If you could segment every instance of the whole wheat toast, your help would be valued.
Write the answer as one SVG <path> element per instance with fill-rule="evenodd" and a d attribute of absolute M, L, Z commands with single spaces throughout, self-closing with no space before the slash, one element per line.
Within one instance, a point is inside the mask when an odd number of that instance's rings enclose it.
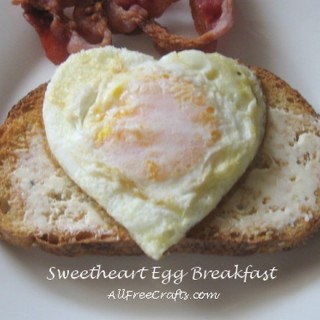
<path fill-rule="evenodd" d="M 261 81 L 266 96 L 268 108 L 268 116 L 265 139 L 256 158 L 246 173 L 212 213 L 188 233 L 185 238 L 171 248 L 170 252 L 225 254 L 239 255 L 288 249 L 304 242 L 318 229 L 320 222 L 320 128 L 319 117 L 301 95 L 282 80 L 268 71 L 260 68 L 254 68 Z M 42 119 L 42 105 L 46 84 L 35 89 L 14 106 L 0 130 L 0 238 L 17 245 L 24 246 L 37 245 L 43 249 L 58 254 L 73 256 L 87 254 L 117 255 L 142 254 L 141 250 L 130 237 L 126 230 L 118 224 L 93 200 L 84 193 L 68 178 L 52 156 L 47 145 Z"/>

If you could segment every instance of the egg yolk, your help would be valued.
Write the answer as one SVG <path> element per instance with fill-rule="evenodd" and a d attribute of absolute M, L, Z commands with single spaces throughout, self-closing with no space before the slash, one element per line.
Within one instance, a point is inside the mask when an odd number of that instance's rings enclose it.
<path fill-rule="evenodd" d="M 118 169 L 129 178 L 141 182 L 148 180 L 163 181 L 177 178 L 187 173 L 198 163 L 203 162 L 208 147 L 220 139 L 220 134 L 214 106 L 207 102 L 206 93 L 201 86 L 195 86 L 190 79 L 173 78 L 165 74 L 160 77 L 150 76 L 141 78 L 127 84 L 121 92 L 117 89 L 117 97 L 112 106 L 107 108 L 101 121 L 103 124 L 95 136 L 96 146 L 104 150 L 105 160 L 109 166 Z"/>

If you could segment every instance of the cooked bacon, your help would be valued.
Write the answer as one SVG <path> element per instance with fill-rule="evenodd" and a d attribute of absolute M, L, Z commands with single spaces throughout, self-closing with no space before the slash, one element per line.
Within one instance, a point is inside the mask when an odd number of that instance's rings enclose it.
<path fill-rule="evenodd" d="M 40 38 L 43 47 L 47 56 L 53 63 L 58 64 L 62 62 L 72 53 L 85 49 L 107 45 L 111 44 L 111 33 L 108 27 L 104 8 L 101 1 L 89 0 L 13 0 L 13 4 L 20 4 L 24 10 L 24 15 L 26 19 L 36 30 Z M 73 8 L 72 16 L 68 18 L 66 9 Z"/>
<path fill-rule="evenodd" d="M 116 4 L 126 10 L 128 10 L 133 6 L 135 5 L 140 7 L 147 11 L 149 18 L 155 18 L 160 17 L 169 6 L 174 2 L 179 1 L 177 0 L 161 0 L 163 1 L 157 0 L 112 0 L 107 2 L 112 2 Z"/>
<path fill-rule="evenodd" d="M 153 39 L 159 49 L 165 52 L 172 51 L 178 51 L 186 49 L 200 49 L 206 51 L 214 51 L 216 47 L 216 40 L 229 30 L 233 25 L 233 0 L 190 0 L 190 5 L 196 29 L 200 35 L 195 38 L 188 38 L 183 36 L 170 34 L 168 30 L 153 20 L 146 21 L 142 27 L 143 31 Z"/>
<path fill-rule="evenodd" d="M 80 2 L 74 7 L 73 16 L 74 21 L 76 25 L 75 29 L 84 37 L 89 43 L 96 44 L 100 43 L 107 40 L 107 41 L 111 42 L 111 36 L 108 27 L 105 14 L 105 9 L 101 2 L 97 2 L 90 0 L 86 0 Z"/>
<path fill-rule="evenodd" d="M 144 8 L 140 6 L 135 3 L 137 1 L 130 1 L 133 3 L 129 6 L 117 3 L 117 2 L 122 3 L 129 1 L 109 1 L 107 4 L 107 12 L 108 22 L 110 29 L 113 33 L 122 33 L 126 34 L 135 31 L 138 27 L 144 20 L 148 18 L 148 12 Z"/>
<path fill-rule="evenodd" d="M 63 21 L 59 15 L 48 11 L 42 10 L 28 4 L 23 5 L 24 11 L 24 16 L 29 23 L 34 27 L 38 34 L 40 38 L 42 45 L 49 60 L 56 64 L 58 64 L 63 61 L 68 57 L 69 53 L 67 50 L 68 41 L 69 43 L 70 33 L 69 28 L 65 21 Z"/>
<path fill-rule="evenodd" d="M 25 19 L 34 27 L 38 34 L 47 56 L 53 63 L 58 64 L 65 60 L 69 54 L 85 49 L 112 44 L 112 33 L 131 33 L 137 30 L 142 30 L 153 40 L 158 48 L 166 52 L 176 50 L 195 48 L 208 51 L 215 49 L 216 40 L 231 28 L 233 24 L 233 0 L 190 0 L 190 5 L 195 27 L 200 36 L 193 39 L 170 34 L 166 28 L 156 23 L 154 19 L 160 17 L 171 4 L 177 0 L 56 0 L 12 0 L 13 4 L 23 7 Z"/>
<path fill-rule="evenodd" d="M 190 5 L 195 26 L 199 34 L 204 34 L 207 32 L 211 32 L 211 36 L 217 39 L 229 30 L 233 25 L 233 0 L 190 0 Z"/>

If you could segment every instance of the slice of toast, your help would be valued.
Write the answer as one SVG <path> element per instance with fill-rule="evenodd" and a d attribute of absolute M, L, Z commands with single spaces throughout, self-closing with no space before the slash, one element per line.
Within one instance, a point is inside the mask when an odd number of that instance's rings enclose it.
<path fill-rule="evenodd" d="M 184 239 L 170 249 L 170 252 L 226 254 L 239 255 L 288 249 L 302 243 L 316 231 L 320 224 L 320 126 L 319 117 L 299 93 L 273 74 L 261 68 L 254 68 L 261 81 L 267 99 L 268 109 L 268 117 L 265 139 L 255 160 L 242 178 L 211 214 L 189 232 Z M 7 119 L 0 129 L 0 237 L 16 245 L 26 246 L 35 245 L 53 253 L 72 256 L 86 254 L 120 255 L 141 254 L 142 252 L 123 227 L 118 224 L 101 209 L 98 204 L 84 193 L 68 178 L 52 156 L 47 144 L 42 119 L 42 105 L 46 84 L 35 89 L 19 102 L 10 112 Z"/>

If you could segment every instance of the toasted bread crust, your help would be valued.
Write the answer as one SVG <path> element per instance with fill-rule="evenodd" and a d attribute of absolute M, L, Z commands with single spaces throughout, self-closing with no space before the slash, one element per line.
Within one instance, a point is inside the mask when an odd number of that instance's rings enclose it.
<path fill-rule="evenodd" d="M 26 224 L 25 220 L 26 204 L 23 195 L 19 195 L 18 188 L 10 177 L 17 167 L 19 150 L 27 150 L 30 146 L 30 142 L 36 131 L 41 137 L 40 142 L 43 146 L 47 157 L 55 169 L 59 167 L 52 156 L 47 145 L 42 120 L 42 104 L 46 85 L 43 84 L 31 92 L 14 106 L 0 130 L 0 238 L 17 245 L 24 246 L 36 245 L 45 250 L 56 254 L 72 256 L 88 254 L 111 255 L 134 255 L 142 253 L 141 249 L 136 245 L 127 232 L 110 217 L 104 218 L 102 225 L 106 230 L 97 232 L 84 230 L 75 232 L 68 232 L 62 231 L 57 228 L 47 231 L 43 231 L 38 228 L 33 228 Z M 185 238 L 169 250 L 171 252 L 240 255 L 289 249 L 304 242 L 320 227 L 320 186 L 314 191 L 316 204 L 313 208 L 304 208 L 299 216 L 291 223 L 283 226 L 253 227 L 242 229 L 235 224 L 229 223 L 229 220 L 239 221 L 253 213 L 245 212 L 240 213 L 235 209 L 227 212 L 225 206 L 235 193 L 243 192 L 247 177 L 251 172 L 261 165 L 262 158 L 258 157 L 245 175 L 214 211 L 198 225 L 188 232 Z M 276 109 L 282 110 L 289 114 L 300 115 L 306 115 L 317 123 L 304 126 L 314 135 L 320 138 L 319 117 L 303 97 L 282 80 L 265 69 L 253 67 L 262 84 L 266 97 L 269 110 Z M 73 186 L 72 192 L 83 193 L 77 186 Z M 97 204 L 93 204 L 97 211 L 101 210 Z M 222 226 L 228 222 L 228 229 Z M 267 126 L 267 131 L 272 129 Z"/>

